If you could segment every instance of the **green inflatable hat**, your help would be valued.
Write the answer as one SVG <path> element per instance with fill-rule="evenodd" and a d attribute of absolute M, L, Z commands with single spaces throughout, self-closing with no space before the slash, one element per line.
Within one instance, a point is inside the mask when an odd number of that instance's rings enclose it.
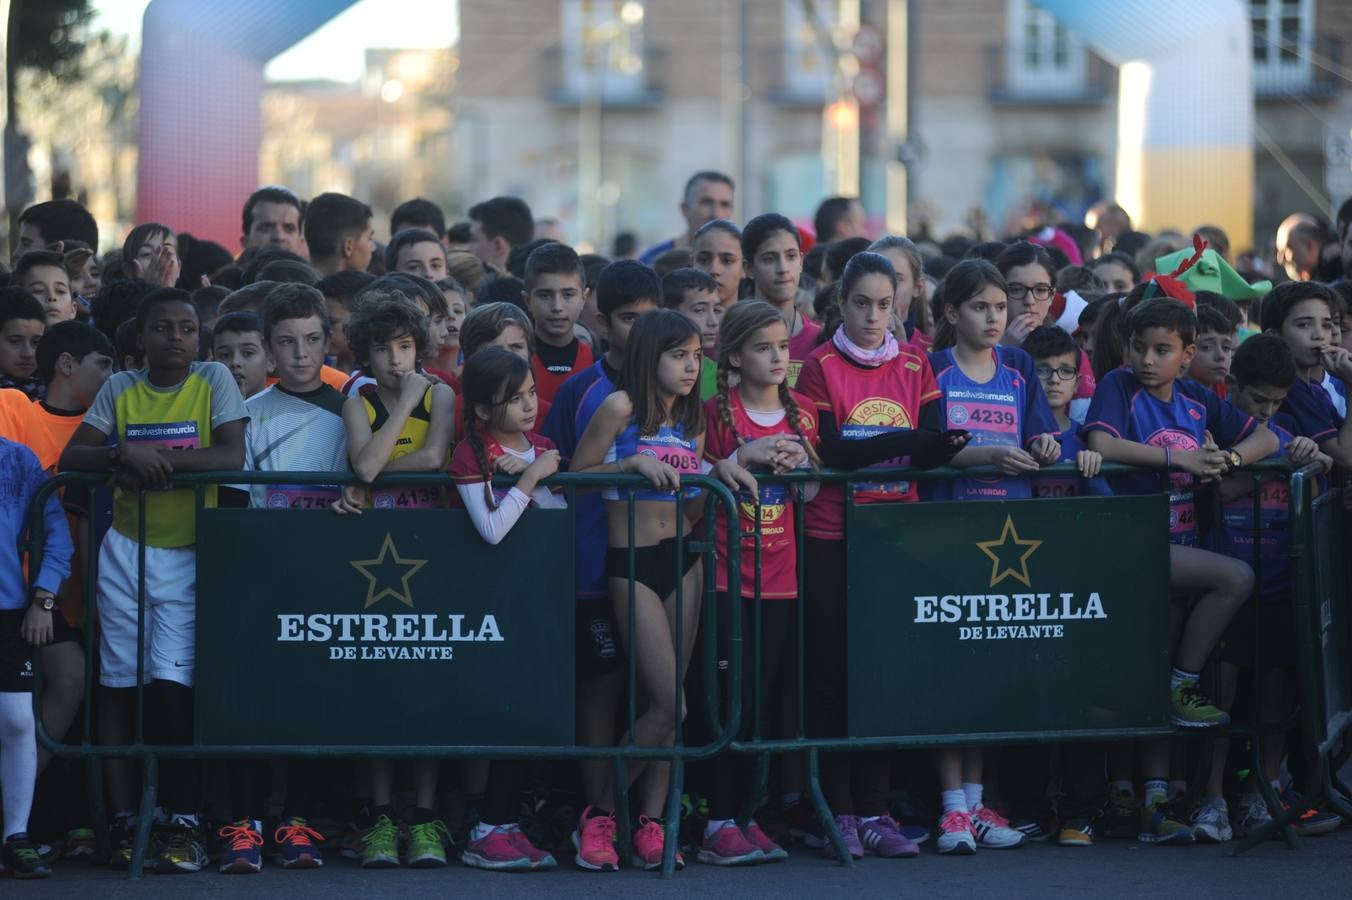
<path fill-rule="evenodd" d="M 1175 277 L 1191 291 L 1211 291 L 1222 295 L 1233 301 L 1256 300 L 1273 288 L 1271 282 L 1265 280 L 1251 284 L 1247 282 L 1214 250 L 1206 247 L 1195 264 Z M 1187 248 L 1156 259 L 1156 272 L 1171 272 L 1193 255 L 1193 248 Z"/>

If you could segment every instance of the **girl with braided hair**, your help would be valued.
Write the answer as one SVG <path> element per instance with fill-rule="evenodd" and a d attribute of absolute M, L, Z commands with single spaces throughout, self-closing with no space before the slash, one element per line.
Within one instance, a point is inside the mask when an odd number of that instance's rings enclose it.
<path fill-rule="evenodd" d="M 704 457 L 710 462 L 731 459 L 751 471 L 779 474 L 803 467 L 819 468 L 816 450 L 817 419 L 814 404 L 790 390 L 787 383 L 790 354 L 788 326 L 779 310 L 762 300 L 744 300 L 725 313 L 719 333 L 716 394 L 706 403 L 707 434 Z M 755 653 L 744 650 L 742 678 L 742 739 L 750 739 L 756 723 L 762 736 L 772 734 L 772 719 L 785 661 L 792 648 L 798 591 L 793 485 L 758 480 L 758 494 L 739 492 L 740 530 L 742 534 L 740 593 L 730 597 L 727 567 L 727 525 L 721 516 L 717 521 L 718 566 L 716 576 L 720 674 L 727 674 L 732 616 L 740 616 L 743 638 L 750 646 L 760 616 L 759 679 L 752 670 Z M 714 760 L 709 817 L 698 859 L 719 866 L 783 860 L 787 855 L 751 817 L 737 820 L 755 791 L 754 758 L 743 754 L 726 754 Z"/>
<path fill-rule="evenodd" d="M 457 503 L 465 508 L 480 536 L 492 546 L 501 542 L 529 507 L 561 509 L 566 505 L 563 499 L 538 483 L 559 470 L 559 453 L 550 440 L 534 432 L 539 408 L 530 362 L 510 351 L 490 346 L 473 353 L 466 361 L 461 376 L 464 436 L 451 458 L 450 473 L 456 481 Z M 519 827 L 519 793 L 521 762 L 495 759 L 489 766 L 479 822 L 473 828 L 461 860 L 468 866 L 492 870 L 519 871 L 550 869 L 557 864 L 552 855 L 535 847 Z M 506 489 L 493 487 L 492 478 L 497 471 L 520 475 L 516 485 Z"/>

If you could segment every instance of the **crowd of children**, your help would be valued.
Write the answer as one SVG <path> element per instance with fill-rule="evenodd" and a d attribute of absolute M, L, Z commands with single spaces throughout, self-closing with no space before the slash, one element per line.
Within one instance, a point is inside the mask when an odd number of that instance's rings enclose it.
<path fill-rule="evenodd" d="M 1130 236 L 1049 227 L 1001 241 L 844 238 L 827 245 L 776 212 L 737 223 L 713 214 L 649 263 L 591 255 L 535 235 L 529 207 L 503 196 L 473 206 L 468 225 L 451 227 L 425 199 L 399 206 L 381 249 L 369 206 L 338 193 L 303 200 L 275 186 L 247 199 L 239 258 L 207 268 L 202 243 L 161 223 L 142 223 L 102 259 L 94 219 L 73 200 L 37 204 L 20 217 L 23 239 L 0 308 L 0 775 L 4 872 L 23 879 L 50 876 L 53 859 L 94 857 L 93 811 L 63 783 L 77 768 L 38 781 L 52 759 L 36 742 L 32 660 L 41 655 L 43 728 L 56 740 L 71 739 L 81 705 L 91 703 L 98 744 L 130 744 L 142 687 L 145 740 L 164 745 L 193 743 L 196 545 L 193 490 L 171 486 L 177 471 L 334 472 L 334 482 L 206 487 L 206 504 L 358 516 L 366 509 L 462 508 L 485 543 L 499 545 L 529 510 L 569 505 L 545 480 L 560 471 L 641 475 L 646 487 L 575 495 L 577 743 L 669 747 L 697 718 L 671 687 L 687 678 L 690 707 L 704 703 L 694 665 L 702 606 L 715 605 L 717 692 L 729 690 L 730 622 L 742 620 L 741 739 L 793 732 L 799 678 L 808 737 L 847 733 L 846 498 L 840 483 L 775 479 L 786 472 L 949 466 L 977 471 L 923 484 L 883 473 L 854 479 L 854 504 L 998 500 L 1160 492 L 1167 471 L 1170 597 L 1139 599 L 1173 606 L 1169 716 L 1183 730 L 1224 726 L 1241 700 L 1259 722 L 1281 722 L 1293 711 L 1297 653 L 1287 541 L 1290 496 L 1283 476 L 1240 471 L 1269 457 L 1329 471 L 1352 467 L 1350 272 L 1331 284 L 1293 278 L 1272 286 L 1234 268 L 1219 230 L 1144 262 L 1129 252 Z M 511 759 L 460 765 L 463 822 L 448 828 L 442 761 L 367 759 L 337 776 L 352 795 L 348 827 L 320 827 L 335 772 L 308 759 L 277 765 L 165 759 L 149 856 L 155 872 L 259 872 L 266 852 L 282 868 L 318 868 L 331 848 L 369 868 L 446 866 L 451 846 L 465 865 L 494 870 L 548 870 L 564 850 L 586 871 L 618 869 L 615 769 L 601 760 L 544 769 Z M 849 855 L 912 858 L 931 839 L 940 854 L 961 855 L 1044 840 L 1084 847 L 1104 833 L 1164 844 L 1226 841 L 1270 821 L 1261 782 L 1298 804 L 1284 761 L 1286 733 L 1263 736 L 1266 768 L 1234 782 L 1229 740 L 1215 741 L 1209 779 L 1186 809 L 1179 742 L 908 754 L 823 752 L 819 783 Z M 775 765 L 773 797 L 757 796 L 753 758 L 729 753 L 694 769 L 678 864 L 745 865 L 783 860 L 792 839 L 834 855 L 824 824 L 809 814 L 796 757 Z M 670 764 L 649 758 L 626 767 L 634 802 L 633 865 L 656 870 L 664 860 Z M 686 545 L 705 509 L 687 475 L 716 477 L 740 497 L 740 596 L 732 595 L 725 520 L 708 561 Z M 128 760 L 107 759 L 103 781 L 112 818 L 108 866 L 128 867 L 137 827 L 136 774 Z M 17 553 L 36 493 L 51 473 L 106 472 L 107 482 L 47 495 L 39 567 Z M 560 842 L 524 795 L 544 771 L 576 787 Z M 371 487 L 388 472 L 451 474 L 454 486 Z M 1298 822 L 1307 835 L 1340 828 L 1339 816 L 1312 808 Z M 1352 271 L 1352 200 L 1338 214 L 1343 266 Z M 634 733 L 616 727 L 632 660 Z M 732 198 L 731 178 L 700 172 L 691 184 L 707 184 Z M 904 810 L 894 800 L 917 786 L 931 797 Z M 97 666 L 97 694 L 83 696 L 85 666 Z M 1156 470 L 1104 476 L 1105 462 Z M 1209 695 L 1200 674 L 1214 661 L 1219 674 Z M 1214 492 L 1220 520 L 1198 514 Z"/>

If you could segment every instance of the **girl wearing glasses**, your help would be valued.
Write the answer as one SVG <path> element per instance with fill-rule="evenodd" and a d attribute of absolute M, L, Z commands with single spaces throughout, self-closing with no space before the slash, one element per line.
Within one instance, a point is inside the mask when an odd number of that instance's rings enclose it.
<path fill-rule="evenodd" d="M 1050 314 L 1057 297 L 1054 286 L 1056 267 L 1046 249 L 1026 241 L 1018 241 L 1009 245 L 994 261 L 1007 286 L 1008 308 L 1007 328 L 1001 343 L 1008 347 L 1022 347 L 1029 332 L 1045 324 L 1053 324 L 1056 316 Z M 1071 418 L 1081 421 L 1096 387 L 1093 371 L 1087 354 L 1081 353 L 1079 361 L 1079 379 L 1070 409 Z"/>

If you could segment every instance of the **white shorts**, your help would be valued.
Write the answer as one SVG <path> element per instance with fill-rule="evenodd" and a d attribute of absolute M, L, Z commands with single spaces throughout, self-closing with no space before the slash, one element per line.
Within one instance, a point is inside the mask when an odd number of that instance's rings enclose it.
<path fill-rule="evenodd" d="M 155 679 L 172 681 L 191 687 L 194 682 L 195 656 L 195 590 L 196 560 L 194 547 L 164 548 L 145 547 L 145 593 L 143 683 Z M 98 566 L 97 604 L 100 626 L 100 685 L 114 688 L 136 687 L 137 660 L 139 544 L 111 528 L 103 539 Z"/>

